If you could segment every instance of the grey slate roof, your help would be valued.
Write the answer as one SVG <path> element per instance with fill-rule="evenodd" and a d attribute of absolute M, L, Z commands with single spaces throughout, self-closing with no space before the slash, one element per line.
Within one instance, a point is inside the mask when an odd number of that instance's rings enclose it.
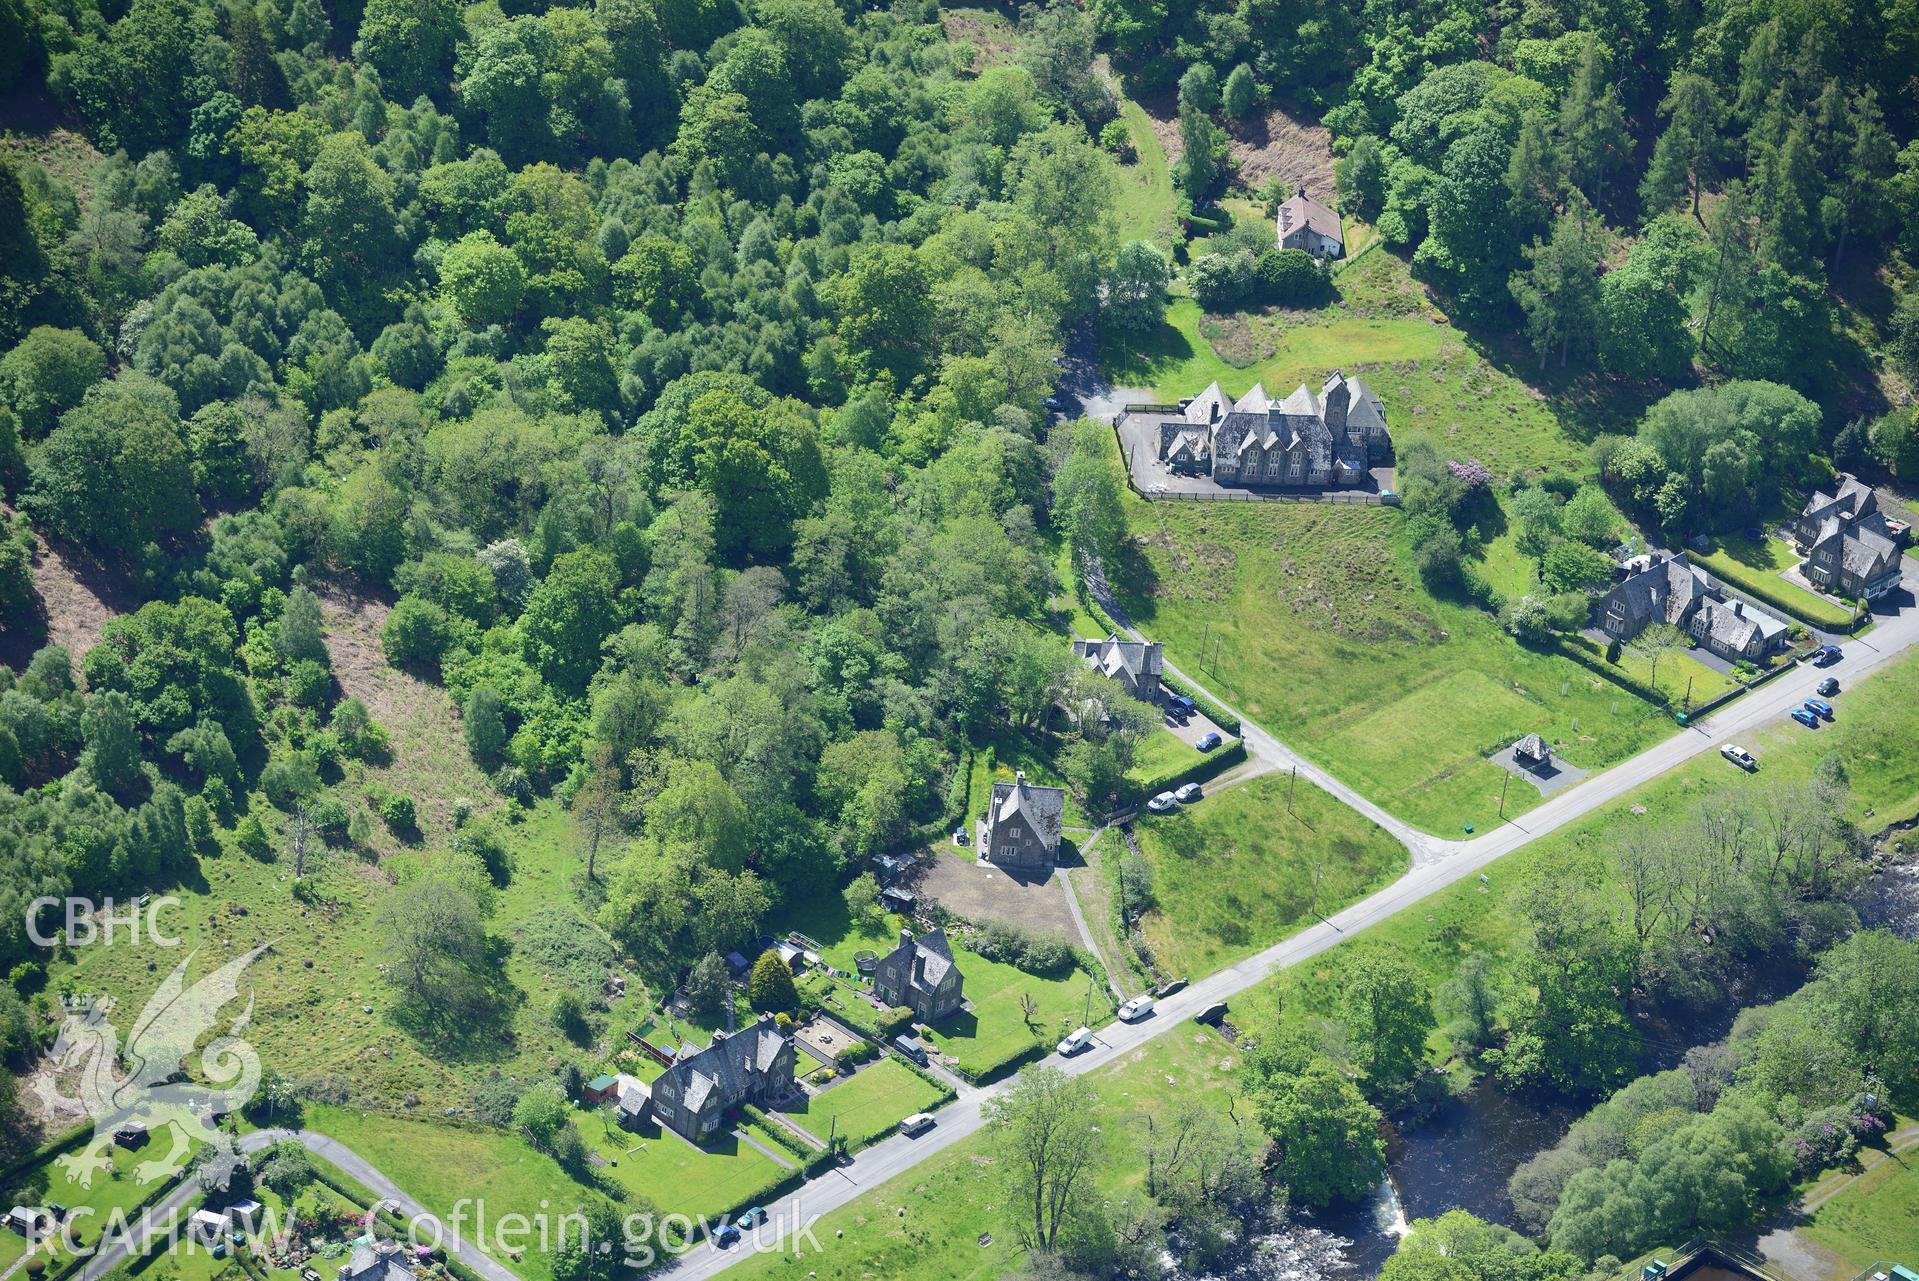
<path fill-rule="evenodd" d="M 904 953 L 908 953 L 910 982 L 915 986 L 930 990 L 936 987 L 955 966 L 949 942 L 943 928 L 937 928 L 910 941 L 905 937 L 886 959 L 890 961 Z"/>
<path fill-rule="evenodd" d="M 363 1245 L 356 1247 L 345 1266 L 339 1272 L 340 1281 L 412 1281 L 413 1274 L 403 1251 L 390 1243 L 384 1243 L 385 1248 Z"/>
<path fill-rule="evenodd" d="M 1277 220 L 1277 232 L 1280 240 L 1303 227 L 1343 244 L 1343 236 L 1339 218 L 1332 210 L 1309 195 L 1302 189 L 1280 205 Z"/>
<path fill-rule="evenodd" d="M 1538 733 L 1529 733 L 1515 744 L 1514 750 L 1516 755 L 1535 760 L 1546 760 L 1550 758 L 1550 748 Z"/>
<path fill-rule="evenodd" d="M 1694 605 L 1708 594 L 1709 584 L 1682 553 L 1651 565 L 1618 584 L 1605 596 L 1601 609 L 1610 613 L 1616 604 L 1621 607 L 1634 633 L 1645 626 L 1655 623 L 1679 625 L 1689 616 Z"/>
<path fill-rule="evenodd" d="M 1163 657 L 1160 643 L 1133 641 L 1110 635 L 1104 640 L 1077 640 L 1073 642 L 1074 652 L 1087 660 L 1094 670 L 1133 687 L 1156 685 L 1162 670 Z"/>
<path fill-rule="evenodd" d="M 1056 844 L 1061 832 L 1065 794 L 1062 788 L 1033 785 L 1022 780 L 996 781 L 992 787 L 988 804 L 995 824 L 1017 813 L 1051 846 Z"/>
<path fill-rule="evenodd" d="M 683 1104 L 690 1112 L 700 1112 L 716 1091 L 727 1107 L 753 1092 L 746 1072 L 764 1073 L 772 1068 L 787 1040 L 770 1015 L 728 1036 L 719 1036 L 703 1051 L 684 1046 L 678 1059 L 654 1084 L 656 1094 L 669 1084 L 684 1083 Z"/>

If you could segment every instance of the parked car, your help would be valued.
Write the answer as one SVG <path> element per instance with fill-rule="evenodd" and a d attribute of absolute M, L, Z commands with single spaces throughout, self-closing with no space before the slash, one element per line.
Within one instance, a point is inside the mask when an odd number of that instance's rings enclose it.
<path fill-rule="evenodd" d="M 1165 813 L 1177 808 L 1178 800 L 1173 792 L 1161 792 L 1149 800 L 1146 807 L 1152 813 Z"/>
<path fill-rule="evenodd" d="M 1173 794 L 1180 804 L 1190 804 L 1202 798 L 1203 792 L 1200 784 L 1196 782 L 1189 782 L 1176 790 Z"/>
<path fill-rule="evenodd" d="M 1166 707 L 1190 718 L 1196 711 L 1196 705 L 1190 698 L 1170 693 L 1165 699 Z"/>
<path fill-rule="evenodd" d="M 1120 1020 L 1126 1022 L 1133 1022 L 1143 1018 L 1152 1013 L 1155 1003 L 1151 996 L 1141 995 L 1127 1001 L 1118 1008 L 1117 1015 Z"/>
<path fill-rule="evenodd" d="M 1803 707 L 1792 709 L 1790 714 L 1792 719 L 1809 728 L 1817 728 L 1820 723 L 1819 716 Z"/>
<path fill-rule="evenodd" d="M 741 1214 L 737 1221 L 738 1226 L 745 1230 L 750 1230 L 763 1222 L 767 1221 L 768 1213 L 765 1208 L 755 1206 Z"/>
<path fill-rule="evenodd" d="M 1720 752 L 1723 757 L 1729 761 L 1750 772 L 1756 771 L 1757 765 L 1756 759 L 1747 749 L 1735 744 L 1726 744 L 1721 747 Z"/>
<path fill-rule="evenodd" d="M 1092 1034 L 1089 1028 L 1080 1027 L 1058 1043 L 1057 1051 L 1062 1057 L 1071 1056 L 1090 1046 L 1092 1042 Z"/>
<path fill-rule="evenodd" d="M 1155 995 L 1162 1000 L 1186 989 L 1189 980 L 1184 977 L 1176 977 L 1168 980 L 1155 989 Z"/>
<path fill-rule="evenodd" d="M 740 1229 L 732 1223 L 724 1223 L 715 1228 L 712 1234 L 712 1240 L 716 1246 L 723 1249 L 731 1247 L 740 1241 L 741 1234 Z"/>
<path fill-rule="evenodd" d="M 1214 750 L 1222 744 L 1223 740 L 1220 734 L 1209 731 L 1195 742 L 1195 747 L 1202 752 Z"/>
<path fill-rule="evenodd" d="M 952 838 L 955 845 L 964 846 L 968 844 L 969 838 L 967 831 L 963 826 L 954 830 Z"/>
<path fill-rule="evenodd" d="M 1814 652 L 1813 661 L 1816 666 L 1823 667 L 1833 665 L 1842 659 L 1843 653 L 1839 647 L 1831 645 L 1821 645 Z"/>
<path fill-rule="evenodd" d="M 916 1137 L 930 1129 L 935 1125 L 935 1118 L 929 1113 L 921 1112 L 906 1117 L 899 1124 L 900 1133 L 908 1137 Z"/>
<path fill-rule="evenodd" d="M 1806 698 L 1802 706 L 1824 720 L 1832 720 L 1834 716 L 1834 711 L 1831 704 L 1820 698 Z"/>
<path fill-rule="evenodd" d="M 1147 492 L 1151 494 L 1163 494 L 1168 492 L 1168 485 L 1164 482 L 1155 481 L 1148 485 Z"/>
<path fill-rule="evenodd" d="M 1828 676 L 1820 681 L 1815 691 L 1818 695 L 1829 698 L 1837 694 L 1840 689 L 1840 682 L 1834 677 Z"/>
<path fill-rule="evenodd" d="M 1216 1002 L 1209 1005 L 1194 1015 L 1193 1020 L 1196 1024 L 1207 1025 L 1215 1025 L 1222 1021 L 1228 1010 L 1227 1002 Z"/>
<path fill-rule="evenodd" d="M 893 1037 L 892 1046 L 896 1051 L 923 1067 L 928 1065 L 929 1059 L 925 1048 L 920 1042 L 909 1036 L 902 1034 Z"/>

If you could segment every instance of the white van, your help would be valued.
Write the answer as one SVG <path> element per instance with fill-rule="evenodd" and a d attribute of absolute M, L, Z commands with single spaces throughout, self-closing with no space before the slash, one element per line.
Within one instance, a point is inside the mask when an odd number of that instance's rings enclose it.
<path fill-rule="evenodd" d="M 1092 1033 L 1088 1027 L 1080 1027 L 1060 1042 L 1057 1047 L 1057 1053 L 1063 1057 L 1072 1056 L 1092 1043 Z"/>
<path fill-rule="evenodd" d="M 1150 996 L 1140 995 L 1129 1000 L 1119 1007 L 1117 1015 L 1120 1020 L 1126 1022 L 1138 1021 L 1153 1012 L 1154 1002 Z"/>
<path fill-rule="evenodd" d="M 916 1137 L 930 1129 L 935 1125 L 935 1119 L 932 1114 L 923 1112 L 911 1115 L 903 1119 L 899 1124 L 900 1133 L 908 1137 Z"/>

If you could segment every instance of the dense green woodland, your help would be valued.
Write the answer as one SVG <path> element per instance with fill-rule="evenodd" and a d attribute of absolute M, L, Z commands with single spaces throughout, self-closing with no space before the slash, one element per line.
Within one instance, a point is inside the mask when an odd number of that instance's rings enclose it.
<path fill-rule="evenodd" d="M 425 1042 L 498 1002 L 489 912 L 514 875 L 496 814 L 557 796 L 586 855 L 579 896 L 649 981 L 665 985 L 754 938 L 784 900 L 829 892 L 873 855 L 943 830 L 964 806 L 970 750 L 998 726 L 1038 727 L 1055 699 L 1116 713 L 1060 735 L 1059 767 L 1089 809 L 1118 800 L 1152 715 L 1067 659 L 1047 613 L 1062 559 L 1112 555 L 1126 530 L 1104 429 L 1049 425 L 1045 407 L 1069 333 L 1158 326 L 1176 253 L 1116 234 L 1119 95 L 1178 90 L 1182 211 L 1203 230 L 1230 177 L 1223 120 L 1268 99 L 1324 119 L 1336 143 L 1342 212 L 1371 223 L 1461 323 L 1499 343 L 1516 331 L 1549 377 L 1629 383 L 1655 405 L 1634 436 L 1601 436 L 1594 471 L 1633 514 L 1676 533 L 1746 521 L 1837 462 L 1919 475 L 1919 433 L 1896 403 L 1919 379 L 1919 307 L 1906 258 L 1919 252 L 1919 9 L 1909 4 L 1271 4 L 1094 3 L 1023 11 L 1015 59 L 948 42 L 931 0 L 868 9 L 824 0 L 600 0 L 590 8 L 495 0 L 0 0 L 0 93 L 67 113 L 107 159 L 80 176 L 0 153 L 0 616 L 13 665 L 0 669 L 0 1046 L 18 1065 L 56 1009 L 21 923 L 33 897 L 191 885 L 203 856 L 278 861 L 301 902 L 324 902 L 328 856 L 427 840 L 427 869 L 381 891 L 404 1025 Z M 1663 871 L 1700 901 L 1623 933 L 1588 903 L 1541 898 L 1513 993 L 1464 972 L 1445 1002 L 1456 1047 L 1515 1085 L 1593 1099 L 1625 1081 L 1623 992 L 1696 1000 L 1753 956 L 1796 944 L 1803 960 L 1849 930 L 1830 879 L 1858 842 L 1822 793 L 1775 857 L 1707 887 Z M 1529 1224 L 1567 1255 L 1459 1221 L 1421 1229 L 1394 1275 L 1429 1277 L 1562 1276 L 1645 1235 L 1609 1211 L 1641 1184 L 1755 1150 L 1749 1187 L 1781 1183 L 1776 1130 L 1854 1103 L 1855 1075 L 1758 1076 L 1763 1053 L 1710 1077 L 1714 1098 L 1559 1165 Z M 1268 1037 L 1247 1068 L 1271 1168 L 1307 1203 L 1361 1195 L 1377 1175 L 1376 1110 L 1413 1097 L 1434 1015 L 1385 956 L 1352 984 L 1336 1034 Z M 392 603 L 379 637 L 389 663 L 444 687 L 492 794 L 461 799 L 347 787 L 392 756 L 391 734 L 341 682 L 325 609 L 349 591 Z M 1401 471 L 1428 581 L 1456 580 L 1492 477 L 1407 435 Z M 1321 300 L 1331 286 L 1259 224 L 1218 240 L 1183 282 L 1208 307 Z M 1594 580 L 1597 551 L 1620 532 L 1603 493 L 1566 479 L 1514 494 L 1560 605 Z M 128 603 L 84 654 L 46 645 L 31 574 L 36 538 Z M 1858 940 L 1822 961 L 1816 988 L 1747 1038 L 1760 1051 L 1835 1023 L 1855 967 L 1900 968 Z M 1910 1089 L 1911 997 L 1902 994 L 1869 1069 Z M 1194 1223 L 1226 1202 L 1220 1188 L 1181 1211 Z M 1512 619 L 1522 636 L 1567 620 Z"/>

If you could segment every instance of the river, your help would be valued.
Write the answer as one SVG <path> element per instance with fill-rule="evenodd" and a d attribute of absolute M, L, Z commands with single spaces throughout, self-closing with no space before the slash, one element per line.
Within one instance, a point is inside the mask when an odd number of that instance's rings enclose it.
<path fill-rule="evenodd" d="M 1407 1231 L 1408 1221 L 1463 1208 L 1487 1221 L 1511 1224 L 1512 1207 L 1506 1187 L 1513 1170 L 1559 1140 L 1586 1109 L 1573 1104 L 1548 1104 L 1510 1094 L 1487 1078 L 1405 1126 L 1386 1123 L 1388 1173 L 1368 1202 L 1319 1212 L 1301 1212 L 1259 1239 L 1268 1268 L 1249 1274 L 1281 1281 L 1370 1281 Z M 1648 1052 L 1640 1070 L 1651 1073 L 1677 1065 L 1689 1047 L 1723 1038 L 1741 1007 L 1782 999 L 1802 982 L 1806 973 L 1794 964 L 1750 971 L 1739 988 L 1705 1011 L 1634 1013 Z M 1919 936 L 1919 866 L 1898 866 L 1875 874 L 1852 899 L 1865 928 L 1885 929 L 1909 939 Z"/>

